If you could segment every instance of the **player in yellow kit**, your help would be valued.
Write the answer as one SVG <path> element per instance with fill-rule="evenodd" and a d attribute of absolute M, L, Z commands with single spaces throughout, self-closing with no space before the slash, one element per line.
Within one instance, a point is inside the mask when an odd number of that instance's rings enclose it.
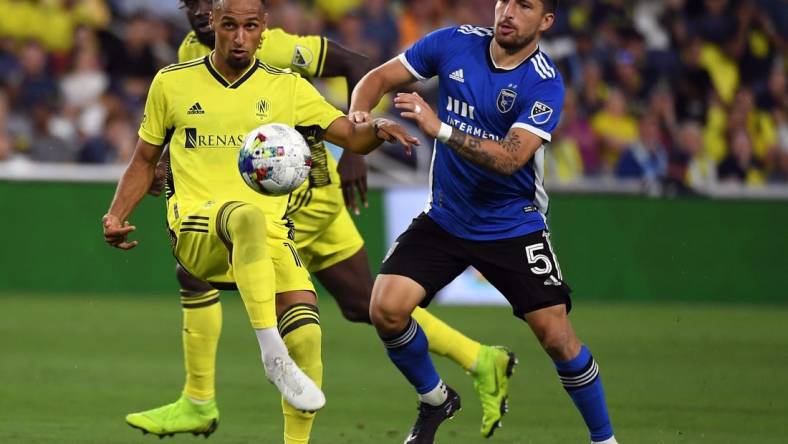
<path fill-rule="evenodd" d="M 345 317 L 351 321 L 369 323 L 369 301 L 372 285 L 372 278 L 363 242 L 344 204 L 355 208 L 354 187 L 358 187 L 363 202 L 366 189 L 365 165 L 358 160 L 364 158 L 345 151 L 339 163 L 339 175 L 335 160 L 321 143 L 313 144 L 313 170 L 309 181 L 292 195 L 287 215 L 295 222 L 297 248 L 305 267 L 312 272 L 336 299 Z M 486 346 L 466 337 L 420 308 L 413 314 L 429 338 L 431 351 L 450 358 L 471 374 L 483 406 L 482 434 L 488 436 L 499 423 L 508 391 L 508 370 L 515 360 L 505 349 Z M 177 275 L 180 282 L 184 317 L 183 341 L 187 377 L 183 395 L 190 400 L 201 401 L 214 400 L 215 357 L 221 329 L 221 308 L 217 288 L 195 279 L 179 266 Z M 368 65 L 364 57 L 320 36 L 295 36 L 278 29 L 267 29 L 257 51 L 258 58 L 270 65 L 290 69 L 308 77 L 345 76 L 348 82 L 348 92 L 366 72 Z M 186 0 L 184 5 L 192 30 L 184 39 L 178 51 L 179 61 L 183 62 L 206 55 L 213 45 L 214 35 L 208 24 L 211 0 Z M 287 327 L 300 319 L 283 318 L 285 325 L 280 325 L 286 344 L 297 335 L 288 333 Z M 154 411 L 128 415 L 131 423 L 141 415 Z M 286 415 L 286 431 L 290 428 L 287 420 L 295 416 Z"/>
<path fill-rule="evenodd" d="M 264 196 L 253 191 L 240 180 L 237 168 L 238 150 L 249 130 L 266 123 L 277 122 L 310 129 L 316 138 L 330 140 L 358 153 L 368 153 L 384 140 L 397 141 L 409 148 L 418 142 L 395 123 L 380 118 L 375 124 L 353 124 L 325 100 L 314 87 L 297 74 L 271 67 L 257 60 L 254 54 L 266 23 L 265 0 L 216 0 L 211 21 L 216 31 L 215 50 L 202 58 L 164 68 L 155 76 L 149 91 L 135 153 L 120 182 L 109 211 L 103 219 L 105 241 L 126 251 L 137 246 L 126 237 L 136 228 L 125 222 L 150 186 L 164 145 L 169 144 L 170 157 L 167 193 L 167 221 L 173 252 L 181 267 L 194 277 L 217 286 L 237 286 L 260 344 L 266 376 L 281 392 L 289 412 L 314 411 L 325 405 L 321 384 L 320 330 L 314 289 L 293 245 L 291 225 L 285 215 L 288 196 Z M 213 400 L 189 400 L 186 395 L 173 404 L 127 418 L 130 425 L 161 437 L 181 432 L 210 435 L 218 424 L 218 411 Z M 286 443 L 307 442 L 313 418 L 309 413 L 291 418 L 292 431 L 305 433 L 304 437 L 284 435 Z M 211 294 L 190 301 L 191 306 L 211 305 Z M 297 335 L 299 340 L 285 344 L 281 336 Z"/>

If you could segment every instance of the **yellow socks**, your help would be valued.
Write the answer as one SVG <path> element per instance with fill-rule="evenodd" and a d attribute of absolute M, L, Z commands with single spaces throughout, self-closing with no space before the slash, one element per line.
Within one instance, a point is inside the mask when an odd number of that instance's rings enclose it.
<path fill-rule="evenodd" d="M 182 335 L 185 367 L 186 371 L 186 383 L 183 391 L 186 396 L 198 400 L 209 400 L 215 398 L 215 372 L 216 352 L 222 326 L 222 313 L 218 290 L 213 290 L 207 292 L 187 295 L 182 291 L 181 300 L 183 308 L 183 330 Z"/>
<path fill-rule="evenodd" d="M 235 281 L 244 303 L 252 325 L 256 329 L 272 328 L 277 325 L 275 303 L 275 274 L 272 260 L 266 244 L 267 233 L 265 216 L 262 211 L 250 205 L 244 204 L 232 204 L 221 215 L 223 221 L 219 225 L 225 232 L 220 235 L 232 241 L 232 262 Z"/>
<path fill-rule="evenodd" d="M 321 353 L 322 334 L 319 322 L 319 314 L 316 306 L 309 304 L 295 304 L 287 309 L 279 318 L 279 331 L 286 345 L 290 355 L 302 370 L 320 387 L 322 386 L 323 368 Z M 284 438 L 285 444 L 308 444 L 315 414 L 297 410 L 282 400 L 282 405 L 284 417 Z"/>
<path fill-rule="evenodd" d="M 429 342 L 429 351 L 447 357 L 457 363 L 465 370 L 471 372 L 475 366 L 481 346 L 479 342 L 472 340 L 420 307 L 417 307 L 411 315 L 418 323 L 427 337 Z"/>

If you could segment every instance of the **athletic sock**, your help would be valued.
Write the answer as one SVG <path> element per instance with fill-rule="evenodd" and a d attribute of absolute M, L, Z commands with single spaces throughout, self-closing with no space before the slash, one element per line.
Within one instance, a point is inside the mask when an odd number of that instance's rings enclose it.
<path fill-rule="evenodd" d="M 428 340 L 430 352 L 449 358 L 461 366 L 464 370 L 472 372 L 475 366 L 481 347 L 480 343 L 464 335 L 427 311 L 417 306 L 412 315 L 412 316 L 423 330 Z"/>
<path fill-rule="evenodd" d="M 320 325 L 318 308 L 314 305 L 302 303 L 291 306 L 280 315 L 278 325 L 279 332 L 285 343 L 290 355 L 299 367 L 315 382 L 318 387 L 322 387 L 323 367 L 321 355 L 321 347 L 322 333 Z M 285 444 L 303 444 L 308 443 L 316 414 L 297 410 L 283 400 L 282 405 L 284 420 L 284 438 Z"/>
<path fill-rule="evenodd" d="M 586 346 L 582 346 L 579 355 L 568 361 L 554 363 L 556 367 L 560 380 L 581 414 L 589 430 L 592 442 L 602 442 L 609 439 L 613 436 L 613 430 L 609 417 L 603 388 L 598 366 L 590 352 Z"/>
<path fill-rule="evenodd" d="M 217 348 L 222 326 L 222 313 L 219 293 L 216 289 L 202 293 L 192 293 L 181 291 L 181 300 L 183 315 L 183 326 L 182 337 L 186 380 L 183 393 L 193 401 L 207 401 L 215 398 L 215 367 Z"/>
<path fill-rule="evenodd" d="M 429 346 L 427 338 L 422 330 L 414 319 L 410 319 L 406 328 L 401 332 L 391 337 L 381 337 L 387 350 L 388 356 L 413 386 L 419 394 L 425 394 L 436 388 L 441 380 L 429 355 Z"/>

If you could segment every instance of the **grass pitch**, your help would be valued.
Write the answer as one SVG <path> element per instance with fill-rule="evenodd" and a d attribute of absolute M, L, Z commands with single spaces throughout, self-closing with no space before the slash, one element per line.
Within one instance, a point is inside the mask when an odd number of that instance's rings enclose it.
<path fill-rule="evenodd" d="M 578 297 L 572 317 L 579 335 L 590 347 L 599 362 L 617 437 L 623 443 L 785 443 L 788 437 L 788 307 L 703 306 L 587 303 Z M 177 293 L 154 296 L 0 294 L 0 443 L 156 443 L 160 440 L 132 429 L 124 423 L 124 414 L 171 402 L 179 396 L 183 378 L 180 338 L 181 315 Z M 479 436 L 480 410 L 469 378 L 447 359 L 435 358 L 442 377 L 462 394 L 464 410 L 438 432 L 438 443 L 588 443 L 585 427 L 560 385 L 551 364 L 524 325 L 503 308 L 434 307 L 433 312 L 472 337 L 488 343 L 509 345 L 521 361 L 511 383 L 510 412 L 490 442 Z M 371 327 L 344 322 L 330 297 L 321 302 L 327 407 L 319 414 L 311 444 L 400 444 L 416 414 L 416 396 L 387 358 Z M 224 329 L 218 356 L 218 397 L 222 424 L 208 443 L 281 443 L 281 413 L 274 387 L 265 381 L 255 342 L 237 293 L 224 294 Z M 203 440 L 190 435 L 173 437 L 172 443 L 197 443 Z"/>

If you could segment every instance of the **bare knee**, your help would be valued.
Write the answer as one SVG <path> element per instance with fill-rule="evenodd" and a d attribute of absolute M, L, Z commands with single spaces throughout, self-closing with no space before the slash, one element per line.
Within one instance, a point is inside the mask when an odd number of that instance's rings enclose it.
<path fill-rule="evenodd" d="M 352 304 L 339 305 L 343 316 L 347 320 L 354 323 L 371 323 L 370 312 L 370 305 L 368 300 L 365 299 L 361 300 L 354 300 Z"/>
<path fill-rule="evenodd" d="M 403 276 L 381 275 L 377 279 L 373 288 L 369 312 L 371 321 L 381 335 L 385 336 L 397 334 L 406 328 L 413 311 L 423 299 L 425 295 L 424 289 L 412 280 Z"/>

